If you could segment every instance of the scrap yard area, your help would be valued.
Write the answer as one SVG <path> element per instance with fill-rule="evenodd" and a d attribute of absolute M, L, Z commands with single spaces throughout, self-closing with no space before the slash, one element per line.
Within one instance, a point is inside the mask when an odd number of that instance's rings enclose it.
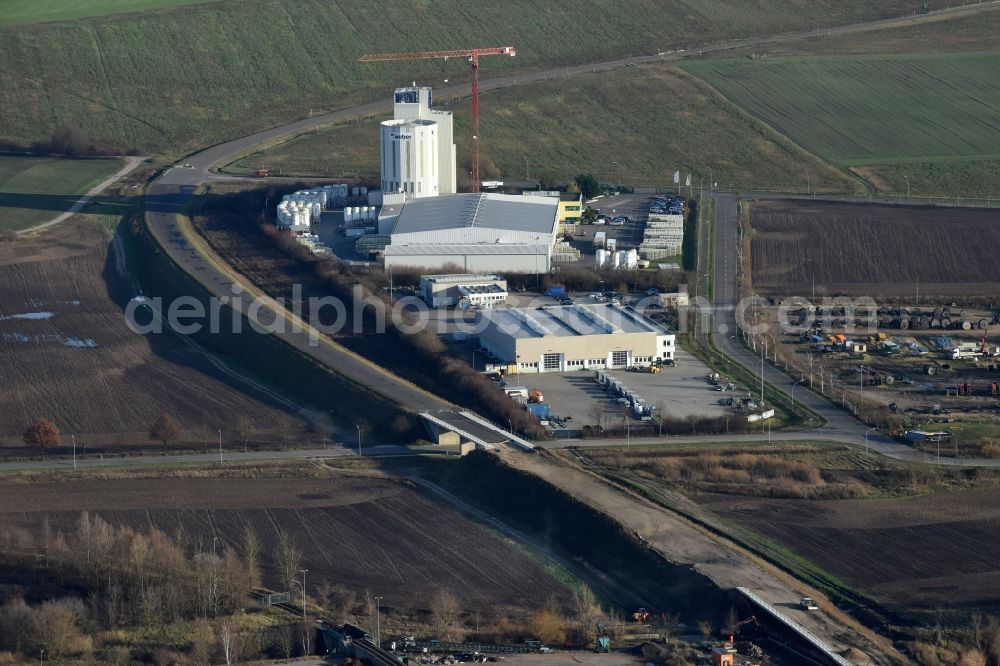
<path fill-rule="evenodd" d="M 811 388 L 820 391 L 887 434 L 941 456 L 994 458 L 1000 455 L 995 439 L 1000 433 L 1000 306 L 993 300 L 999 283 L 992 272 L 995 225 L 991 210 L 853 205 L 806 201 L 758 201 L 750 204 L 753 291 L 764 296 L 747 312 L 764 330 L 748 338 L 752 349 Z"/>

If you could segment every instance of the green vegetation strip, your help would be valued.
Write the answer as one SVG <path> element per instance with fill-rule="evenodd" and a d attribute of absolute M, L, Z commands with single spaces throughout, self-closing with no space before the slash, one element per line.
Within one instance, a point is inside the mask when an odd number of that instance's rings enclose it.
<path fill-rule="evenodd" d="M 70 20 L 96 16 L 129 12 L 137 12 L 210 2 L 218 0 L 4 0 L 0 14 L 0 25 L 7 25 Z"/>
<path fill-rule="evenodd" d="M 0 156 L 0 232 L 22 230 L 47 221 L 70 209 L 81 195 L 121 168 L 123 162 L 118 159 L 68 159 L 45 157 Z"/>
<path fill-rule="evenodd" d="M 842 165 L 874 163 L 893 158 L 917 158 L 928 160 L 954 156 L 1000 156 L 1000 126 L 995 121 L 995 109 L 1000 107 L 1000 80 L 995 76 L 1000 66 L 1000 53 L 972 53 L 968 54 L 941 54 L 721 60 L 684 63 L 684 69 L 706 80 L 728 98 L 809 151 Z"/>
<path fill-rule="evenodd" d="M 694 188 L 709 181 L 708 165 L 716 166 L 712 176 L 721 186 L 749 189 L 795 189 L 807 169 L 819 191 L 851 191 L 856 187 L 850 178 L 806 153 L 692 77 L 668 64 L 626 68 L 614 74 L 581 74 L 565 80 L 552 80 L 495 91 L 482 95 L 482 169 L 485 178 L 524 178 L 526 157 L 529 177 L 567 181 L 580 172 L 591 172 L 600 180 L 652 185 L 670 183 L 675 170 L 691 174 Z M 378 125 L 381 115 L 370 120 L 336 125 L 245 156 L 227 167 L 229 172 L 246 174 L 263 166 L 284 176 L 378 177 Z M 455 112 L 455 136 L 460 164 L 468 156 L 468 99 L 438 105 Z"/>

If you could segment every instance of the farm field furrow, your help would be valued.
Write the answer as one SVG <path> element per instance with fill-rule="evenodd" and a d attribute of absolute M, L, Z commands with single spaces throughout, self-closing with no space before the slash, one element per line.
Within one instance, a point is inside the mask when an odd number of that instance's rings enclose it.
<path fill-rule="evenodd" d="M 997 528 L 1000 523 L 1000 490 L 979 490 L 966 492 L 900 499 L 829 500 L 753 499 L 714 495 L 695 496 L 698 503 L 730 522 L 751 529 L 815 563 L 860 590 L 864 590 L 888 606 L 908 606 L 926 609 L 938 607 L 992 606 L 1000 595 L 1000 565 L 995 558 Z"/>
<path fill-rule="evenodd" d="M 411 63 L 402 68 L 358 64 L 362 54 L 514 44 L 519 56 L 484 65 L 483 76 L 654 53 L 734 38 L 898 16 L 910 10 L 910 3 L 902 0 L 873 3 L 863 0 L 763 0 L 747 6 L 719 0 L 642 0 L 624 5 L 610 0 L 573 0 L 554 5 L 521 1 L 471 6 L 459 0 L 443 0 L 415 7 L 410 2 L 347 0 L 333 4 L 322 0 L 241 0 L 180 7 L 146 14 L 124 14 L 45 24 L 9 26 L 0 30 L 0 108 L 0 138 L 23 144 L 47 138 L 60 123 L 75 123 L 97 145 L 177 155 L 314 113 L 383 98 L 394 86 L 415 80 L 427 83 L 468 81 L 468 67 L 463 61 Z M 482 26 L 490 26 L 488 39 Z"/>
<path fill-rule="evenodd" d="M 276 548 L 278 529 L 290 535 L 303 554 L 302 566 L 309 570 L 310 588 L 316 589 L 326 582 L 340 584 L 358 595 L 368 591 L 384 595 L 386 605 L 411 611 L 426 610 L 433 595 L 444 588 L 458 595 L 465 609 L 487 609 L 501 604 L 527 610 L 541 606 L 551 594 L 565 602 L 570 592 L 530 556 L 452 510 L 436 504 L 396 480 L 338 474 L 325 478 L 159 478 L 138 479 L 57 481 L 29 484 L 0 484 L 0 528 L 21 528 L 37 533 L 46 518 L 54 530 L 74 531 L 81 504 L 114 525 L 124 524 L 144 532 L 156 528 L 172 536 L 183 532 L 188 543 L 206 543 L 218 536 L 220 547 L 241 547 L 245 526 L 251 525 L 261 539 L 264 582 L 279 588 Z"/>
<path fill-rule="evenodd" d="M 7 25 L 54 21 L 63 21 L 103 15 L 154 10 L 193 4 L 202 4 L 219 0 L 4 0 L 3 5 L 3 12 L 0 16 L 0 25 Z"/>
<path fill-rule="evenodd" d="M 967 297 L 995 295 L 997 287 L 995 248 L 1000 247 L 1000 228 L 996 223 L 997 214 L 990 210 L 813 202 L 806 200 L 754 201 L 751 208 L 751 263 L 754 289 L 760 294 L 778 296 L 842 295 L 884 297 L 950 296 Z"/>
<path fill-rule="evenodd" d="M 703 83 L 672 66 L 648 65 L 627 69 L 613 76 L 585 75 L 495 91 L 483 96 L 481 149 L 484 178 L 519 179 L 526 176 L 565 180 L 588 170 L 603 181 L 619 181 L 635 185 L 671 183 L 674 170 L 692 174 L 695 187 L 712 175 L 722 188 L 780 190 L 796 189 L 805 169 L 811 173 L 811 184 L 819 191 L 850 191 L 858 185 L 845 175 L 808 154 L 745 113 L 733 108 Z M 244 157 L 229 169 L 246 174 L 262 166 L 286 175 L 378 177 L 378 117 L 369 123 L 344 125 L 301 136 L 278 147 Z M 437 103 L 455 113 L 455 138 L 460 161 L 468 154 L 468 100 L 452 103 L 446 100 Z"/>
<path fill-rule="evenodd" d="M 685 69 L 708 82 L 731 100 L 814 154 L 843 165 L 874 164 L 894 158 L 927 159 L 958 156 L 1000 156 L 1000 126 L 994 110 L 1000 105 L 1000 82 L 995 75 L 1000 67 L 1000 53 L 970 53 L 966 54 L 942 54 L 719 60 L 684 63 Z"/>
<path fill-rule="evenodd" d="M 303 426 L 289 414 L 267 405 L 207 374 L 200 358 L 179 350 L 177 342 L 137 335 L 127 327 L 125 315 L 109 294 L 124 289 L 110 256 L 110 237 L 99 225 L 82 215 L 33 237 L 0 244 L 0 321 L 0 450 L 5 455 L 38 455 L 20 443 L 20 435 L 35 417 L 52 418 L 65 434 L 75 433 L 78 443 L 91 447 L 152 446 L 147 437 L 149 426 L 160 411 L 172 415 L 185 431 L 180 441 L 202 440 L 194 431 L 223 429 L 229 442 L 231 430 L 242 416 L 260 431 L 298 433 Z"/>

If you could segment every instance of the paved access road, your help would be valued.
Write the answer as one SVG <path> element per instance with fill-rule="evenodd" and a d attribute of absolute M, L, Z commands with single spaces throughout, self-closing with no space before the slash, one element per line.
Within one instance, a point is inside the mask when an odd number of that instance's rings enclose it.
<path fill-rule="evenodd" d="M 307 324 L 258 291 L 216 257 L 206 245 L 186 226 L 182 210 L 198 186 L 207 182 L 232 178 L 213 172 L 214 166 L 227 163 L 258 146 L 296 135 L 325 124 L 378 114 L 392 109 L 390 101 L 386 99 L 307 118 L 215 146 L 190 156 L 179 166 L 168 169 L 150 184 L 146 197 L 147 223 L 152 235 L 174 261 L 216 297 L 232 297 L 236 284 L 263 303 L 259 319 L 282 323 L 286 332 L 276 333 L 283 341 L 327 367 L 414 411 L 451 408 L 447 402 L 336 344 L 325 336 L 311 332 Z M 735 212 L 727 219 L 725 210 L 735 210 L 735 199 L 719 194 L 721 226 L 716 235 L 716 306 L 720 323 L 735 331 L 732 315 L 733 292 L 724 286 L 734 275 L 735 236 L 731 232 L 735 223 Z M 604 72 L 644 63 L 681 59 L 697 52 L 663 53 L 512 75 L 481 81 L 481 89 L 487 90 L 592 72 Z M 937 11 L 928 16 L 912 16 L 785 35 L 738 40 L 698 49 L 697 54 L 714 53 L 756 45 L 866 30 L 883 25 L 916 22 L 953 14 L 1000 6 L 999 0 L 970 7 Z M 808 404 L 829 419 L 830 424 L 823 434 L 855 437 L 862 426 L 814 395 Z M 728 354 L 754 368 L 753 357 L 736 345 L 732 345 L 724 335 L 718 335 L 720 347 Z M 465 83 L 438 89 L 438 96 L 466 95 Z M 772 369 L 766 376 L 779 387 L 788 380 Z M 912 450 L 897 445 L 885 451 L 899 455 Z M 241 301 L 245 315 L 252 299 L 244 297 Z"/>

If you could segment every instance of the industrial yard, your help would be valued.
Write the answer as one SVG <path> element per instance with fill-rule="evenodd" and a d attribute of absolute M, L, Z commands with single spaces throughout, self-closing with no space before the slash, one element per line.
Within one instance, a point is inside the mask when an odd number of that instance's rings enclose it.
<path fill-rule="evenodd" d="M 678 666 L 1000 666 L 1000 304 L 996 104 L 1000 0 L 952 7 L 904 0 L 802 0 L 513 3 L 475 8 L 466 3 L 150 0 L 81 0 L 75 9 L 30 9 L 20 0 L 0 20 L 0 49 L 8 64 L 0 108 L 0 502 L 0 663 L 203 665 L 241 663 L 611 665 Z M 79 192 L 124 164 L 96 200 L 75 203 Z"/>

